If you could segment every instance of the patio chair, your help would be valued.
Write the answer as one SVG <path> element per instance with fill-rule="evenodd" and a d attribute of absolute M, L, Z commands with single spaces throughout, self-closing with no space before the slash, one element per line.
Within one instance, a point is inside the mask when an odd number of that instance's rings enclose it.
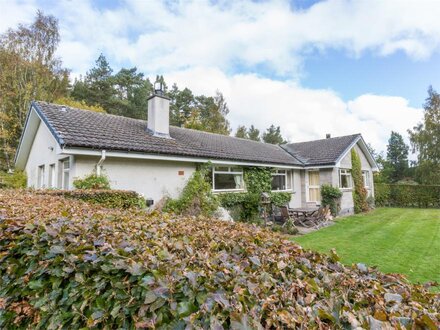
<path fill-rule="evenodd" d="M 287 206 L 281 206 L 280 208 L 279 206 L 280 213 L 281 211 L 282 222 L 284 223 L 288 220 L 292 218 L 290 214 Z"/>
<path fill-rule="evenodd" d="M 327 205 L 324 207 L 320 207 L 317 212 L 316 216 L 314 217 L 313 221 L 315 224 L 316 228 L 319 228 L 325 226 L 325 225 L 328 221 L 328 220 L 327 216 L 331 206 Z"/>

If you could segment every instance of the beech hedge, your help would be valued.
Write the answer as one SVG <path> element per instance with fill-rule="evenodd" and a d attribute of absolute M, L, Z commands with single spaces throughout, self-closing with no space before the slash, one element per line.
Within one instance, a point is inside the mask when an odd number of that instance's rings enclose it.
<path fill-rule="evenodd" d="M 437 329 L 440 325 L 440 296 L 429 291 L 428 287 L 409 284 L 401 275 L 385 275 L 363 265 L 343 266 L 334 252 L 327 256 L 308 251 L 276 234 L 249 224 L 224 222 L 203 218 L 172 216 L 168 214 L 148 213 L 140 209 L 111 209 L 60 196 L 38 194 L 21 191 L 0 191 L 0 329 L 148 329 L 278 329 L 282 328 L 311 329 L 405 328 L 410 329 Z"/>
<path fill-rule="evenodd" d="M 106 207 L 115 208 L 121 208 L 125 209 L 133 207 L 145 208 L 145 199 L 141 197 L 136 191 L 116 190 L 108 190 L 110 189 L 98 190 L 78 189 L 76 190 L 39 190 L 35 193 L 45 195 L 62 196 L 66 198 L 76 199 L 91 203 L 101 204 Z"/>
<path fill-rule="evenodd" d="M 412 207 L 425 208 L 440 208 L 440 185 L 415 185 L 393 184 L 379 184 L 375 183 L 375 202 L 376 206 Z"/>

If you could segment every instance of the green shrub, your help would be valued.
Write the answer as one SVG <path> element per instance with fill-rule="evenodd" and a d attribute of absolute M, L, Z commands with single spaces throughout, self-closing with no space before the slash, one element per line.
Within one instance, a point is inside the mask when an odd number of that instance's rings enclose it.
<path fill-rule="evenodd" d="M 76 189 L 81 189 L 85 190 L 90 189 L 102 190 L 106 189 L 110 189 L 110 185 L 108 177 L 105 175 L 97 175 L 96 173 L 92 173 L 82 178 L 78 178 L 73 181 L 73 184 Z"/>
<path fill-rule="evenodd" d="M 67 198 L 76 199 L 91 203 L 100 204 L 106 207 L 126 209 L 134 207 L 139 208 L 145 208 L 146 206 L 145 199 L 143 198 L 137 193 L 133 191 L 115 190 L 43 190 L 35 192 L 38 194 L 47 195 L 62 196 Z"/>
<path fill-rule="evenodd" d="M 270 193 L 269 194 L 271 203 L 276 206 L 280 207 L 281 206 L 285 206 L 290 202 L 292 195 L 291 193 L 287 192 L 272 192 Z"/>
<path fill-rule="evenodd" d="M 342 196 L 342 192 L 339 188 L 335 187 L 332 186 L 328 184 L 325 184 L 320 187 L 321 193 L 321 204 L 324 206 L 329 205 L 330 207 L 331 212 L 333 216 L 337 216 L 340 210 L 340 200 Z"/>
<path fill-rule="evenodd" d="M 375 184 L 375 202 L 377 206 L 409 207 L 430 208 L 440 208 L 440 185 L 419 185 L 383 184 Z"/>
<path fill-rule="evenodd" d="M 260 203 L 261 193 L 265 192 L 269 194 L 272 204 L 276 206 L 284 206 L 291 200 L 291 193 L 285 192 L 271 192 L 272 176 L 272 171 L 270 168 L 252 167 L 247 167 L 244 172 L 244 178 L 247 192 L 235 193 L 222 193 L 217 196 L 221 205 L 229 210 L 234 209 L 234 214 L 239 213 L 239 217 L 233 220 L 242 220 L 249 221 L 254 219 L 260 215 Z M 236 212 L 238 208 L 240 211 Z"/>
<path fill-rule="evenodd" d="M 255 193 L 243 192 L 241 193 L 224 193 L 218 194 L 218 199 L 221 205 L 229 210 L 234 209 L 234 213 L 239 214 L 239 218 L 234 218 L 234 220 L 244 220 L 248 221 L 253 219 L 259 216 L 260 210 L 261 205 L 260 204 L 261 193 Z M 289 203 L 291 197 L 291 193 L 285 192 L 273 192 L 269 193 L 270 202 L 275 206 L 284 206 Z M 239 212 L 235 211 L 239 208 Z"/>
<path fill-rule="evenodd" d="M 209 172 L 209 165 L 205 165 L 200 170 L 195 171 L 187 183 L 178 199 L 169 199 L 167 200 L 163 209 L 164 211 L 182 215 L 192 215 L 196 216 L 200 215 L 207 216 L 212 216 L 214 212 L 218 209 L 219 205 L 217 198 L 212 192 L 211 185 L 208 180 Z"/>
<path fill-rule="evenodd" d="M 98 205 L 85 206 L 78 201 L 9 190 L 0 192 L 0 329 L 271 329 L 332 329 L 369 328 L 404 329 L 437 329 L 440 321 L 440 297 L 421 285 L 412 285 L 399 275 L 383 274 L 372 268 L 342 265 L 334 253 L 329 256 L 306 250 L 280 236 L 252 225 L 172 216 L 133 209 L 128 210 L 106 209 Z M 400 303 L 389 301 L 387 296 L 403 298 Z"/>
<path fill-rule="evenodd" d="M 26 188 L 27 184 L 27 177 L 25 172 L 23 171 L 15 171 L 12 173 L 0 172 L 0 187 L 5 188 L 10 188 L 15 189 Z"/>
<path fill-rule="evenodd" d="M 353 193 L 354 208 L 354 212 L 357 213 L 365 212 L 369 210 L 367 201 L 367 197 L 368 193 L 364 186 L 363 178 L 362 174 L 361 165 L 361 161 L 359 156 L 353 147 L 351 151 L 352 168 L 351 172 L 354 186 Z"/>

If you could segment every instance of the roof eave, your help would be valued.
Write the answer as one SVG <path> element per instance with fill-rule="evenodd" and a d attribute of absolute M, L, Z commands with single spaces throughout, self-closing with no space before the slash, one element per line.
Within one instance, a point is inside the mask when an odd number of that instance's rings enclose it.
<path fill-rule="evenodd" d="M 109 157 L 158 160 L 179 161 L 185 162 L 202 163 L 210 162 L 214 164 L 229 164 L 231 165 L 273 167 L 296 169 L 303 169 L 303 165 L 298 165 L 282 163 L 270 163 L 248 160 L 237 160 L 220 158 L 204 157 L 187 156 L 167 154 L 133 152 L 118 150 L 110 150 L 106 149 L 106 156 Z M 101 149 L 96 148 L 74 147 L 65 145 L 61 151 L 64 154 L 91 156 L 101 156 Z"/>
<path fill-rule="evenodd" d="M 41 122 L 44 122 L 55 139 L 61 148 L 64 144 L 63 139 L 57 134 L 55 130 L 44 115 L 37 103 L 32 101 L 30 105 L 29 110 L 27 114 L 24 126 L 16 153 L 14 159 L 15 168 L 21 170 L 25 168 L 29 155 L 35 136 Z"/>

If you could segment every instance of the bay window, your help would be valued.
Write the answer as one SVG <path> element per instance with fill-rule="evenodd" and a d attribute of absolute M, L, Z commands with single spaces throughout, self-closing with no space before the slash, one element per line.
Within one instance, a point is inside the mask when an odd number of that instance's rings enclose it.
<path fill-rule="evenodd" d="M 340 188 L 344 189 L 348 189 L 352 188 L 352 183 L 351 174 L 350 170 L 346 169 L 340 169 L 339 172 L 339 184 Z"/>
<path fill-rule="evenodd" d="M 213 168 L 212 178 L 213 188 L 214 191 L 239 191 L 244 190 L 243 170 L 242 168 L 223 166 Z"/>

